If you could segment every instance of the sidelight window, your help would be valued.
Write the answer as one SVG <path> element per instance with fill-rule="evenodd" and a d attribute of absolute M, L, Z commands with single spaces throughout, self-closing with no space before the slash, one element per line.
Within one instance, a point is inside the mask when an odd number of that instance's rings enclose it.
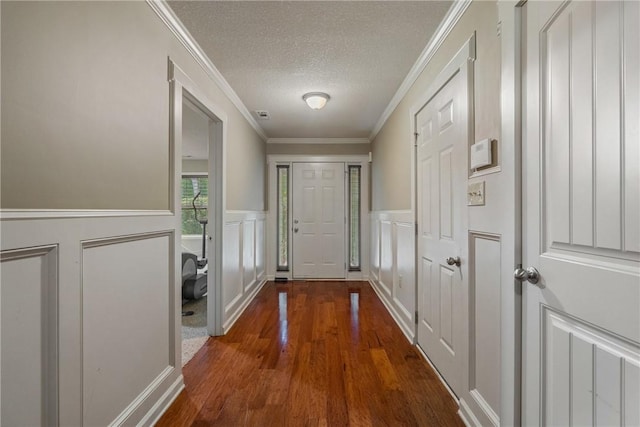
<path fill-rule="evenodd" d="M 361 267 L 361 177 L 361 165 L 349 165 L 348 170 L 348 210 L 349 238 L 349 271 L 360 271 Z"/>
<path fill-rule="evenodd" d="M 289 165 L 277 165 L 277 257 L 277 271 L 289 271 L 288 233 L 289 227 Z"/>

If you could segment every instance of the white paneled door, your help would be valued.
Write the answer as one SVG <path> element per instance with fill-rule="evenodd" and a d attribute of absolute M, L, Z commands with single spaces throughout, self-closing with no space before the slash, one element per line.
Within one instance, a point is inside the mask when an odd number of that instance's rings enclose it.
<path fill-rule="evenodd" d="M 639 78 L 640 2 L 576 2 L 528 2 L 524 7 L 525 33 L 524 72 L 523 211 L 523 270 L 515 271 L 523 281 L 523 425 L 551 425 L 640 426 L 640 223 Z M 535 270 L 539 271 L 539 281 L 535 284 Z"/>
<path fill-rule="evenodd" d="M 345 278 L 346 271 L 345 242 L 345 163 L 293 163 L 292 202 L 292 244 L 293 278 Z"/>
<path fill-rule="evenodd" d="M 465 287 L 463 276 L 466 239 L 464 206 L 467 171 L 466 161 L 467 145 L 466 82 L 459 71 L 424 107 L 416 116 L 417 150 L 418 261 L 418 344 L 456 394 L 461 392 L 463 365 L 462 355 L 463 325 L 464 319 L 463 294 Z"/>

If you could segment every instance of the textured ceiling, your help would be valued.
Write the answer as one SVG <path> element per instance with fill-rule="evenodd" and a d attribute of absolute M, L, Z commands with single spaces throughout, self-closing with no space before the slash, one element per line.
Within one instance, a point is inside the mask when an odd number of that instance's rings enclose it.
<path fill-rule="evenodd" d="M 415 1 L 171 1 L 169 5 L 254 116 L 254 110 L 267 110 L 270 114 L 270 121 L 258 121 L 269 138 L 366 138 L 450 7 L 451 2 Z M 310 110 L 302 100 L 302 94 L 319 90 L 329 94 L 332 98 L 323 110 Z"/>

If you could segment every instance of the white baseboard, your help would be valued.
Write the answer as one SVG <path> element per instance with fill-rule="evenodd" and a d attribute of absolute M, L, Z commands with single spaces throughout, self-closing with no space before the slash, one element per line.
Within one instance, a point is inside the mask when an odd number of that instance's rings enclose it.
<path fill-rule="evenodd" d="M 246 297 L 242 303 L 230 317 L 227 320 L 223 326 L 223 335 L 226 334 L 244 311 L 253 300 L 257 294 L 262 288 L 267 281 L 266 277 L 258 285 L 253 287 L 253 289 Z"/>
<path fill-rule="evenodd" d="M 152 426 L 156 424 L 160 418 L 168 409 L 185 387 L 184 384 L 184 380 L 181 374 L 176 380 L 149 411 L 141 420 L 138 425 L 141 426 Z"/>
<path fill-rule="evenodd" d="M 412 345 L 415 344 L 415 336 L 414 331 L 407 327 L 400 319 L 401 318 L 398 312 L 388 300 L 384 294 L 379 288 L 376 282 L 369 278 L 368 281 L 371 285 L 378 297 L 386 308 L 395 322 L 399 327 L 405 336 Z"/>
<path fill-rule="evenodd" d="M 418 351 L 433 370 L 441 382 L 445 387 L 449 393 L 456 403 L 460 404 L 460 400 L 453 391 L 448 384 L 444 379 L 426 354 L 419 345 L 416 345 L 416 348 Z"/>
<path fill-rule="evenodd" d="M 479 421 L 475 416 L 464 399 L 460 399 L 459 404 L 459 408 L 458 415 L 462 420 L 464 424 L 468 427 L 483 427 Z"/>

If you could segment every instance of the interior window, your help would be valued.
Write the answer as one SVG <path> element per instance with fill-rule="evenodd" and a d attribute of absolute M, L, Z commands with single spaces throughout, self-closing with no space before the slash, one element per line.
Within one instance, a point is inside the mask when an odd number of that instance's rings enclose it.
<path fill-rule="evenodd" d="M 202 225 L 196 220 L 194 206 L 197 210 L 198 218 L 207 218 L 208 212 L 208 177 L 198 176 L 183 176 L 181 183 L 182 191 L 181 197 L 182 219 L 182 235 L 202 235 Z"/>

